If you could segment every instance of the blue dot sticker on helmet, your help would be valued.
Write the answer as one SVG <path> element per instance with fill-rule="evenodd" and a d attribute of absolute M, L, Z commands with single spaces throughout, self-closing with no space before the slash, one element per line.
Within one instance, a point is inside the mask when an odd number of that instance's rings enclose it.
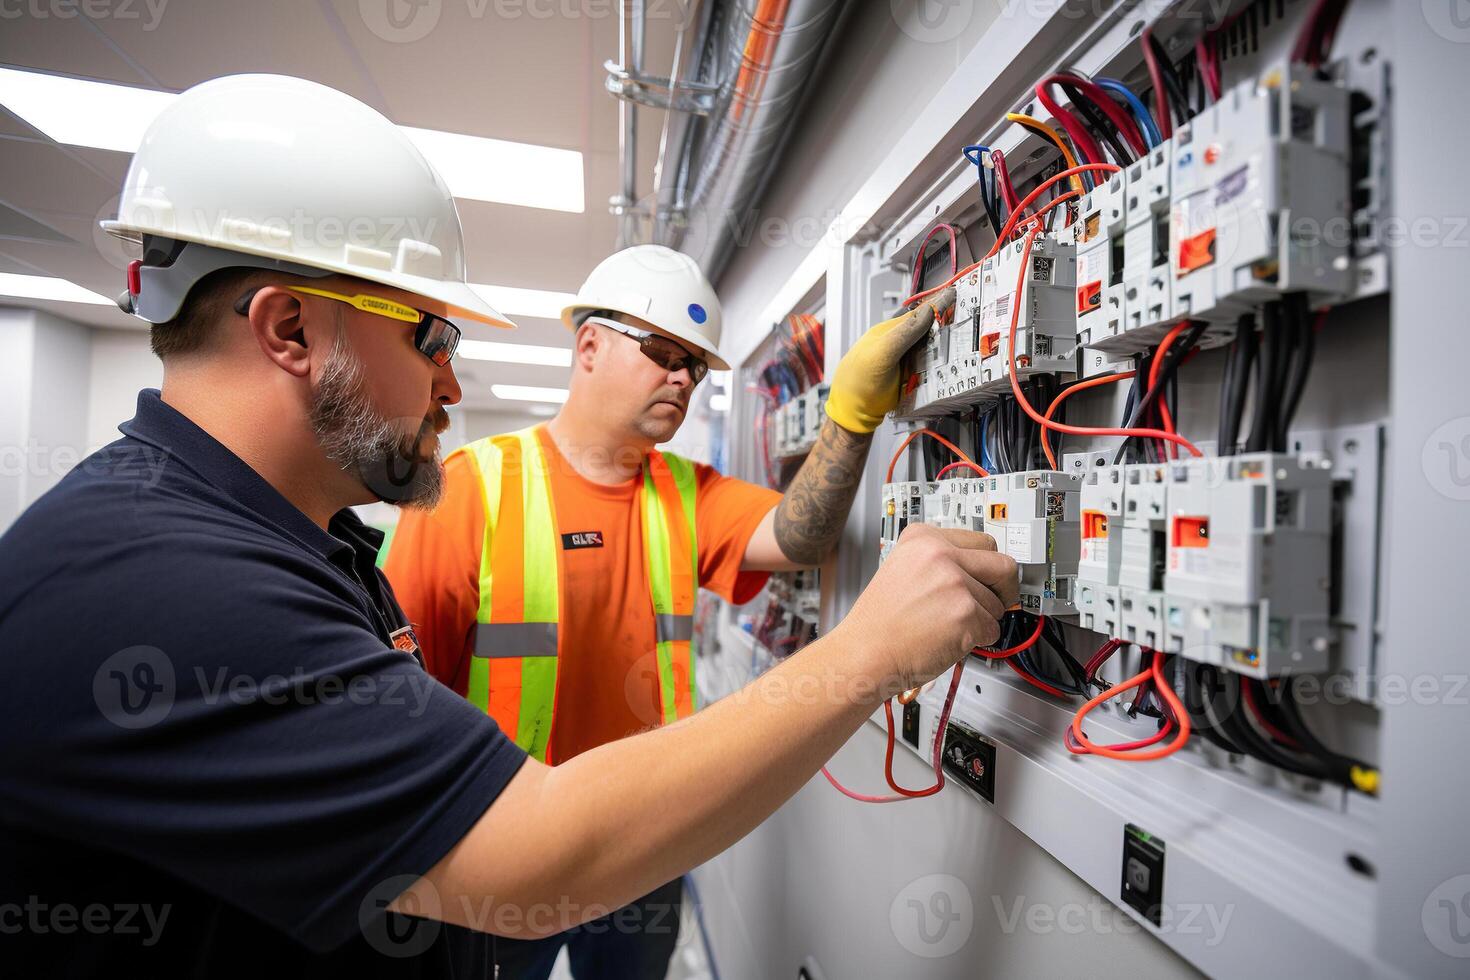
<path fill-rule="evenodd" d="M 707 312 L 702 306 L 696 303 L 691 303 L 688 308 L 688 312 L 692 320 L 697 324 L 703 324 L 707 318 Z"/>

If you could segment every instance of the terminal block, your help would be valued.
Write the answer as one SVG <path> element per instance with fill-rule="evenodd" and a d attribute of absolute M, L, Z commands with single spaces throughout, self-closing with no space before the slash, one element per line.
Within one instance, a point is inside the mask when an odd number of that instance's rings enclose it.
<path fill-rule="evenodd" d="M 1122 548 L 1113 541 L 1120 537 L 1124 498 L 1123 467 L 1100 465 L 1083 474 L 1079 500 L 1080 515 L 1079 530 L 1080 548 L 1075 600 L 1081 627 L 1115 638 L 1122 637 L 1119 582 Z"/>
<path fill-rule="evenodd" d="M 775 449 L 778 456 L 787 457 L 800 455 L 809 451 L 815 443 L 821 428 L 829 385 L 824 383 L 799 394 L 777 408 L 774 417 Z"/>
<path fill-rule="evenodd" d="M 1125 329 L 1123 288 L 1126 172 L 1121 170 L 1110 175 L 1080 200 L 1077 219 L 1067 228 L 1076 252 L 1076 329 L 1078 345 L 1109 350 Z M 1124 344 L 1125 353 L 1134 349 Z"/>
<path fill-rule="evenodd" d="M 1332 481 L 1328 471 L 1294 455 L 1262 453 L 1223 458 L 1201 458 L 1169 464 L 1165 470 L 1167 562 L 1163 579 L 1165 650 L 1261 679 L 1288 671 L 1320 671 L 1328 668 L 1331 541 Z"/>
<path fill-rule="evenodd" d="M 1227 323 L 1246 309 L 1287 292 L 1307 291 L 1315 303 L 1345 297 L 1351 289 L 1350 237 L 1349 92 L 1303 66 L 1280 64 L 1225 92 L 1218 101 L 1175 132 L 1173 145 L 1170 259 L 1173 269 L 1173 314 L 1180 317 Z"/>
<path fill-rule="evenodd" d="M 999 552 L 1010 555 L 1021 569 L 1020 600 L 1022 608 L 1039 615 L 1064 616 L 1075 615 L 1074 588 L 1078 572 L 1080 520 L 1079 506 L 1082 481 L 1079 476 L 1051 470 L 1036 470 L 990 476 L 984 479 L 984 531 L 994 538 Z"/>
<path fill-rule="evenodd" d="M 927 496 L 923 510 L 925 522 L 940 527 L 979 531 L 985 531 L 984 518 L 986 491 L 986 478 L 956 478 L 936 482 Z"/>
<path fill-rule="evenodd" d="M 949 324 L 934 323 L 924 343 L 917 346 L 905 360 L 900 401 L 894 416 L 903 420 L 944 416 L 990 398 L 980 391 L 979 329 L 981 316 L 980 271 L 976 270 L 956 283 L 956 306 L 954 320 Z"/>
<path fill-rule="evenodd" d="M 1024 275 L 1020 266 L 1024 242 L 1011 243 L 981 265 L 980 280 L 983 302 L 979 335 L 980 391 L 1000 395 L 1010 392 L 1010 362 L 1009 339 L 1014 304 L 1020 309 L 1016 314 L 1016 360 L 1018 379 L 1041 373 L 1073 374 L 1076 366 L 1076 247 L 1048 234 L 1035 239 Z"/>

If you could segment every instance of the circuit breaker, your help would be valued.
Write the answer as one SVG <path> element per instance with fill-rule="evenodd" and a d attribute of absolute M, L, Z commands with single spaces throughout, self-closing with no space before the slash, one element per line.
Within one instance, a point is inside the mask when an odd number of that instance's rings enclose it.
<path fill-rule="evenodd" d="M 1114 545 L 1114 538 L 1120 538 L 1124 498 L 1123 471 L 1121 467 L 1103 465 L 1094 467 L 1083 475 L 1079 497 L 1079 560 L 1075 594 L 1075 602 L 1082 627 L 1113 638 L 1121 638 L 1121 611 L 1119 591 L 1119 576 L 1122 554 L 1121 544 Z"/>
<path fill-rule="evenodd" d="M 1123 512 L 1114 529 L 1119 553 L 1119 573 L 1120 639 L 1152 649 L 1163 646 L 1165 597 L 1163 592 L 1166 555 L 1167 482 L 1165 465 L 1138 463 L 1123 466 Z"/>
<path fill-rule="evenodd" d="M 1285 454 L 1258 453 L 1226 458 L 1198 458 L 1167 465 L 1164 488 L 1166 494 L 1165 647 L 1168 651 L 1259 678 L 1290 672 L 1321 671 L 1328 668 L 1330 589 L 1332 482 L 1330 473 L 1311 460 Z"/>
<path fill-rule="evenodd" d="M 1345 296 L 1351 288 L 1348 91 L 1332 82 L 1320 80 L 1306 66 L 1278 65 L 1222 94 L 1222 98 L 1176 131 L 1173 142 L 1170 261 L 1173 267 L 1173 312 L 1177 316 L 1226 323 L 1258 303 L 1294 291 L 1308 291 L 1316 302 Z"/>
<path fill-rule="evenodd" d="M 1126 171 L 1120 170 L 1099 183 L 1080 201 L 1077 219 L 1067 228 L 1076 251 L 1076 344 L 1108 351 L 1118 350 L 1125 327 L 1123 287 Z M 1134 348 L 1123 340 L 1120 347 L 1125 352 Z"/>
<path fill-rule="evenodd" d="M 907 481 L 884 485 L 882 493 L 882 523 L 880 537 L 880 561 L 885 559 L 903 531 L 911 523 L 919 523 L 923 521 L 926 494 L 932 485 L 924 482 Z"/>
<path fill-rule="evenodd" d="M 1069 616 L 1076 613 L 1073 597 L 1078 568 L 1080 545 L 1079 499 L 1082 482 L 1079 476 L 1051 470 L 1034 470 L 985 477 L 984 530 L 995 539 L 998 551 L 1014 558 L 1020 569 L 1020 602 L 1023 609 L 1040 615 Z"/>
<path fill-rule="evenodd" d="M 1167 141 L 1127 168 L 1124 192 L 1124 236 L 1123 255 L 1124 331 L 1136 345 L 1147 329 L 1170 323 L 1173 316 L 1169 263 L 1169 235 L 1172 144 Z M 1139 344 L 1134 351 L 1148 345 Z M 1149 339 L 1156 343 L 1158 336 Z"/>
<path fill-rule="evenodd" d="M 980 270 L 983 307 L 979 332 L 980 390 L 998 393 L 1009 392 L 1009 337 L 1014 303 L 1020 307 L 1016 317 L 1016 364 L 1018 377 L 1023 378 L 1039 373 L 1070 374 L 1075 371 L 1076 329 L 1075 301 L 1076 267 L 1076 247 L 1049 234 L 1036 237 L 1023 276 L 1021 266 L 1024 242 L 1011 243 L 985 262 Z"/>

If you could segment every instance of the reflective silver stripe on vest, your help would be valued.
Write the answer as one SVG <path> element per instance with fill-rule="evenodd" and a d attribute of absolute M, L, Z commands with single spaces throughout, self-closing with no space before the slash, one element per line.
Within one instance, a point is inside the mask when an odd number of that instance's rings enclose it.
<path fill-rule="evenodd" d="M 474 657 L 485 658 L 557 657 L 557 623 L 479 623 L 476 627 Z"/>
<path fill-rule="evenodd" d="M 665 614 L 656 614 L 656 641 L 660 643 L 693 639 L 693 615 Z"/>

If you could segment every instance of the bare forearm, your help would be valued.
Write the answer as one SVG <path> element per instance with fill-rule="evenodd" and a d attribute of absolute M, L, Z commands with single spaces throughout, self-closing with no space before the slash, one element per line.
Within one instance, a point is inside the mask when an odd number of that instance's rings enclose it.
<path fill-rule="evenodd" d="M 839 631 L 819 640 L 736 693 L 681 722 L 593 749 L 551 770 L 529 762 L 467 838 L 427 878 L 447 920 L 505 934 L 531 936 L 560 931 L 617 908 L 706 861 L 740 839 L 796 792 L 902 681 L 882 678 L 878 656 L 857 648 Z M 475 910 L 492 911 L 505 905 L 519 911 L 514 928 L 501 921 L 476 921 Z M 531 920 L 525 909 L 548 909 L 539 923 Z"/>
<path fill-rule="evenodd" d="M 871 434 L 854 434 L 828 418 L 824 423 L 817 442 L 784 495 L 774 514 L 774 530 L 777 543 L 788 560 L 800 565 L 819 565 L 839 540 L 862 476 L 862 471 L 872 440 Z"/>

